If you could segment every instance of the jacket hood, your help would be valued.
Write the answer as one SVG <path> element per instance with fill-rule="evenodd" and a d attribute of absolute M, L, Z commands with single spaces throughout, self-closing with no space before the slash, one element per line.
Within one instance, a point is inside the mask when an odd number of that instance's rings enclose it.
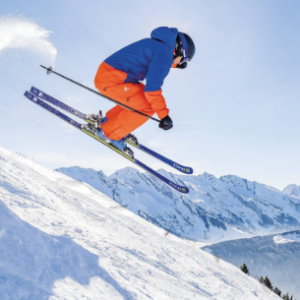
<path fill-rule="evenodd" d="M 167 44 L 171 51 L 172 49 L 172 52 L 175 46 L 175 43 L 178 32 L 178 29 L 176 28 L 162 27 L 161 27 L 154 29 L 151 33 L 151 38 L 159 40 Z"/>

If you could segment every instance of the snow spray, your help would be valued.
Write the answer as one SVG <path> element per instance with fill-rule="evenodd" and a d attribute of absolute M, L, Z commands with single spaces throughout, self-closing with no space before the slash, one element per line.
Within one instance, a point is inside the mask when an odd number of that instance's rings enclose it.
<path fill-rule="evenodd" d="M 37 57 L 42 60 L 48 62 L 53 65 L 56 59 L 57 53 L 56 49 L 51 42 L 47 41 L 51 32 L 41 27 L 31 20 L 28 20 L 20 16 L 7 15 L 3 16 L 0 16 L 0 61 L 4 56 L 4 54 L 8 54 L 16 55 L 19 51 L 16 52 L 16 50 L 24 51 L 31 56 Z"/>

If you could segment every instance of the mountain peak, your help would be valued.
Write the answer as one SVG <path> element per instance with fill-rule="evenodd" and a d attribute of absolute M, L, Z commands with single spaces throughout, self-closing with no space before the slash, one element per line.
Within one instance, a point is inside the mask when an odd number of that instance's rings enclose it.
<path fill-rule="evenodd" d="M 300 199 L 300 186 L 299 186 L 295 184 L 290 184 L 292 185 L 288 185 L 283 191 L 283 193 L 293 197 L 298 198 Z"/>

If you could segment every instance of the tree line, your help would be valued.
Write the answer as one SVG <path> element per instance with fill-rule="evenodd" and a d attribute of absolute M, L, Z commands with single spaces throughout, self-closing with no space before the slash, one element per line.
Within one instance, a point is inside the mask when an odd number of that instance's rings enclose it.
<path fill-rule="evenodd" d="M 297 300 L 293 298 L 293 294 L 292 296 L 289 296 L 289 293 L 282 295 L 282 291 L 277 287 L 274 287 L 271 282 L 269 278 L 266 276 L 265 278 L 261 276 L 258 280 L 260 283 L 264 285 L 276 294 L 281 297 L 282 297 L 283 300 Z M 246 264 L 244 263 L 240 268 L 246 275 L 250 274 L 249 270 Z"/>

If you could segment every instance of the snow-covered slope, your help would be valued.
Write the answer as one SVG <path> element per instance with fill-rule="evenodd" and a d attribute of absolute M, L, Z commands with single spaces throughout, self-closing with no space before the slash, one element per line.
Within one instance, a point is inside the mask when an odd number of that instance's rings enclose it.
<path fill-rule="evenodd" d="M 239 267 L 245 262 L 248 267 L 252 277 L 268 276 L 274 286 L 277 286 L 284 294 L 288 292 L 289 294 L 294 296 L 294 299 L 300 299 L 300 275 L 299 271 L 300 267 L 300 231 L 294 231 L 285 233 L 277 235 L 273 235 L 248 239 L 244 239 L 224 242 L 206 247 L 202 248 L 205 250 Z"/>
<path fill-rule="evenodd" d="M 115 202 L 89 186 L 21 158 L 16 158 L 9 152 L 0 147 L 0 282 L 1 300 L 26 299 L 119 299 L 233 299 L 246 300 L 259 299 L 271 300 L 279 299 L 276 295 L 265 290 L 255 279 L 248 277 L 235 267 L 223 261 L 216 261 L 214 257 L 201 249 L 198 243 L 183 241 L 170 234 L 166 236 L 164 231 L 125 209 L 117 206 Z"/>
<path fill-rule="evenodd" d="M 152 176 L 146 173 L 142 173 L 133 168 L 127 168 L 120 170 L 108 177 L 102 171 L 98 172 L 94 170 L 76 167 L 58 169 L 58 171 L 80 181 L 86 182 L 122 205 L 127 205 L 128 209 L 135 213 L 180 237 L 210 243 L 233 239 L 250 237 L 291 230 L 300 229 L 300 199 L 287 194 L 268 186 L 230 175 L 217 178 L 207 173 L 197 176 L 176 175 L 160 170 L 163 174 L 179 184 L 184 184 L 190 188 L 190 194 L 185 196 L 168 187 Z"/>

